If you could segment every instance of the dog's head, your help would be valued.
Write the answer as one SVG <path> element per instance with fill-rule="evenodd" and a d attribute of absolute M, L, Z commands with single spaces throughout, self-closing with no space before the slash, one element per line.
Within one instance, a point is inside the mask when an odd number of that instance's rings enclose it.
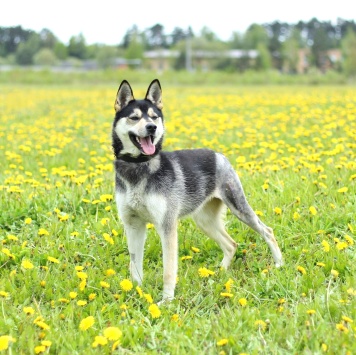
<path fill-rule="evenodd" d="M 112 141 L 115 157 L 127 157 L 130 159 L 150 158 L 158 154 L 162 147 L 164 130 L 162 108 L 162 91 L 159 81 L 156 79 L 151 82 L 148 88 L 145 98 L 142 100 L 135 100 L 133 94 L 130 84 L 125 79 L 121 84 L 118 90 L 114 106 L 116 113 L 113 128 Z"/>

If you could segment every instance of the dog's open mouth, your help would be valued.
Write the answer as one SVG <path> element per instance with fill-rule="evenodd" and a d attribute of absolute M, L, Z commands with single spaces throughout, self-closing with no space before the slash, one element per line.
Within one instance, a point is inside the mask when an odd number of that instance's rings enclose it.
<path fill-rule="evenodd" d="M 153 155 L 155 152 L 156 148 L 154 144 L 153 145 L 154 137 L 155 136 L 151 135 L 146 137 L 139 137 L 132 133 L 129 133 L 129 136 L 132 142 L 143 154 L 148 155 Z"/>

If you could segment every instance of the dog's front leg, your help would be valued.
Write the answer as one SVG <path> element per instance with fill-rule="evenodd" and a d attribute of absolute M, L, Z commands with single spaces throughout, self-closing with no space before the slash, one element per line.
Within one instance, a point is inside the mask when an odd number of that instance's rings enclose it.
<path fill-rule="evenodd" d="M 130 272 L 132 280 L 138 282 L 139 285 L 141 285 L 143 280 L 143 261 L 144 247 L 146 235 L 146 226 L 144 222 L 138 219 L 131 219 L 129 223 L 124 223 L 126 238 L 127 236 L 128 247 L 130 255 Z"/>
<path fill-rule="evenodd" d="M 174 292 L 176 284 L 178 265 L 178 245 L 177 224 L 177 220 L 173 223 L 167 223 L 159 229 L 159 234 L 161 239 L 163 255 L 163 297 L 162 302 L 172 300 L 174 297 Z"/>

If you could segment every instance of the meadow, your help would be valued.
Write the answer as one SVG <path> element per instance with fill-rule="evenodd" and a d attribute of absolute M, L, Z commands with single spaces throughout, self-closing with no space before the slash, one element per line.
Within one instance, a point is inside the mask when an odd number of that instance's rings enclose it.
<path fill-rule="evenodd" d="M 236 87 L 230 86 L 167 86 L 162 80 L 166 135 L 164 146 L 166 150 L 207 147 L 225 154 L 238 172 L 250 204 L 263 221 L 273 228 L 285 260 L 285 267 L 276 269 L 267 246 L 257 235 L 228 212 L 226 222 L 228 233 L 239 243 L 236 257 L 228 271 L 218 268 L 223 255 L 218 246 L 199 231 L 190 219 L 181 221 L 179 227 L 179 273 L 175 301 L 158 306 L 162 291 L 162 265 L 160 241 L 153 225 L 148 225 L 144 264 L 145 279 L 141 288 L 131 283 L 128 271 L 129 257 L 122 225 L 118 217 L 114 199 L 113 155 L 111 148 L 111 127 L 114 115 L 113 105 L 118 85 L 86 86 L 1 85 L 0 94 L 0 352 L 7 354 L 156 354 L 356 354 L 356 88 L 344 86 L 315 87 L 293 86 Z M 131 83 L 137 99 L 144 96 L 147 85 Z"/>

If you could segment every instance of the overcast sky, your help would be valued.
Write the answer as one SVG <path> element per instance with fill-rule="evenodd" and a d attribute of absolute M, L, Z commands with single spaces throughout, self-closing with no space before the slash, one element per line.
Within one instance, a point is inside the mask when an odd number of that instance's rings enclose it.
<path fill-rule="evenodd" d="M 0 0 L 0 26 L 4 27 L 20 25 L 24 28 L 39 31 L 44 28 L 48 28 L 63 42 L 67 44 L 71 36 L 82 33 L 86 40 L 87 44 L 97 43 L 116 44 L 120 43 L 126 31 L 134 25 L 138 26 L 140 31 L 159 23 L 164 26 L 166 35 L 176 27 L 187 28 L 191 26 L 196 35 L 205 25 L 211 30 L 222 40 L 228 40 L 234 31 L 243 32 L 253 23 L 261 24 L 278 20 L 283 22 L 294 23 L 300 20 L 307 21 L 314 17 L 336 23 L 337 18 L 356 20 L 356 6 L 353 0 L 322 1 L 318 0 L 258 0 L 233 1 L 229 0 L 178 0 L 174 1 L 164 0 L 118 0 L 114 1 L 104 0 L 63 0 L 59 1 L 43 0 Z"/>

